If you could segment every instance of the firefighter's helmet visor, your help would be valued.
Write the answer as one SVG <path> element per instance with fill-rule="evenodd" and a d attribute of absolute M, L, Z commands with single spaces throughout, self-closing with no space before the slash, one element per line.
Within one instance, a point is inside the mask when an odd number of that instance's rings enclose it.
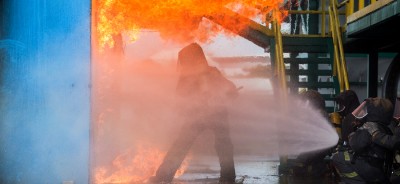
<path fill-rule="evenodd" d="M 339 103 L 335 103 L 334 107 L 334 111 L 336 112 L 340 112 L 344 111 L 346 107 L 343 105 Z"/>
<path fill-rule="evenodd" d="M 353 114 L 355 118 L 360 119 L 365 118 L 363 117 L 367 116 L 368 112 L 367 111 L 367 102 L 365 101 L 361 103 L 352 113 Z"/>

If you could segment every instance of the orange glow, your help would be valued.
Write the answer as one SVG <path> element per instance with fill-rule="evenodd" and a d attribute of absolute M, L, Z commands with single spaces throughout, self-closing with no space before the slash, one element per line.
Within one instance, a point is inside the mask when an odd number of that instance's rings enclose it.
<path fill-rule="evenodd" d="M 104 167 L 99 167 L 95 169 L 95 174 L 94 178 L 96 184 L 111 183 L 140 183 L 145 181 L 150 177 L 154 175 L 158 167 L 161 163 L 166 153 L 160 151 L 154 148 L 150 148 L 142 146 L 138 146 L 136 153 L 130 150 L 125 153 L 119 155 L 114 159 L 110 168 Z M 188 165 L 187 158 L 182 164 L 178 171 L 176 172 L 175 177 L 178 177 L 182 175 L 186 169 Z"/>
<path fill-rule="evenodd" d="M 274 15 L 274 18 L 281 22 L 283 17 L 287 15 L 287 11 L 282 11 L 283 0 L 241 0 L 237 1 L 229 0 L 168 0 L 164 1 L 154 0 L 98 0 L 97 18 L 96 16 L 98 41 L 101 48 L 107 46 L 111 48 L 114 46 L 114 36 L 122 33 L 128 35 L 132 41 L 136 40 L 139 30 L 151 30 L 158 31 L 163 38 L 176 41 L 181 43 L 196 40 L 204 43 L 217 34 L 222 32 L 227 33 L 219 26 L 208 21 L 203 21 L 204 17 L 221 15 L 221 9 L 226 8 L 230 9 L 248 18 L 260 18 L 264 21 L 268 21 L 272 11 L 279 13 Z M 235 22 L 239 28 L 244 27 L 247 22 Z"/>

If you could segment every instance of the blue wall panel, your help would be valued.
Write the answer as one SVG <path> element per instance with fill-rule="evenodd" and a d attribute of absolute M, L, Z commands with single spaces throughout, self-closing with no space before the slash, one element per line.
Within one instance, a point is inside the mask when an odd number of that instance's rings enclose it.
<path fill-rule="evenodd" d="M 1 59 L 0 80 L 0 183 L 61 183 L 65 181 L 73 181 L 77 183 L 88 183 L 89 173 L 90 94 L 90 0 L 53 1 L 49 0 L 1 0 L 2 9 L 7 10 L 0 13 L 4 25 L 0 39 L 0 51 Z"/>

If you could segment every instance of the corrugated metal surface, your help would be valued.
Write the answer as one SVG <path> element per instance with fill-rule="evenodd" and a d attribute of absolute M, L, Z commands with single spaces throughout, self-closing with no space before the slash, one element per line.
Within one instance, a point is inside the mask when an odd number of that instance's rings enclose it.
<path fill-rule="evenodd" d="M 89 157 L 90 96 L 90 0 L 55 1 L 45 0 L 3 0 L 1 4 L 6 11 L 0 12 L 4 25 L 0 39 L 1 70 L 0 113 L 0 183 L 61 183 L 65 181 L 73 181 L 77 183 L 88 183 Z"/>

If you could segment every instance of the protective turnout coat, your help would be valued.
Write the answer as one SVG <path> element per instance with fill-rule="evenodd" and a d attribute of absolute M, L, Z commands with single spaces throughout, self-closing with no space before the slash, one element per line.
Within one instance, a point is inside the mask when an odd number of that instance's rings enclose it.
<path fill-rule="evenodd" d="M 366 116 L 362 118 L 365 123 L 355 132 L 350 135 L 349 138 L 350 146 L 353 147 L 355 152 L 352 163 L 355 170 L 366 182 L 390 183 L 389 181 L 391 170 L 391 164 L 393 160 L 393 150 L 400 148 L 400 137 L 392 133 L 388 126 L 392 120 L 393 107 L 390 101 L 386 99 L 376 98 L 370 98 L 366 100 Z M 366 147 L 362 149 L 358 149 L 358 147 Z M 364 132 L 360 137 L 362 131 Z M 364 133 L 368 131 L 368 134 Z"/>

